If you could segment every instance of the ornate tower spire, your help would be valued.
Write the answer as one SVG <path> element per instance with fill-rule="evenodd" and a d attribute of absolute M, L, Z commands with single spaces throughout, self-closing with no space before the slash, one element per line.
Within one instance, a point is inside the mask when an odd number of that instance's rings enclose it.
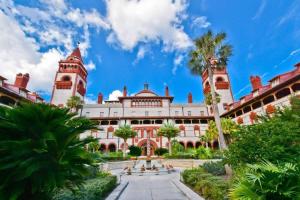
<path fill-rule="evenodd" d="M 76 47 L 70 55 L 64 60 L 59 61 L 59 67 L 57 72 L 55 78 L 52 95 L 51 100 L 51 104 L 62 106 L 66 105 L 68 99 L 72 96 L 79 96 L 83 101 L 86 91 L 87 77 L 88 73 L 84 66 L 81 54 L 79 47 Z"/>

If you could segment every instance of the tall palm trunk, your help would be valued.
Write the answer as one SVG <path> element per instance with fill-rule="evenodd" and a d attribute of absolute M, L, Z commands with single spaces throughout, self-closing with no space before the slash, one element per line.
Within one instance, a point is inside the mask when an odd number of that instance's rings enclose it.
<path fill-rule="evenodd" d="M 211 96 L 212 96 L 212 105 L 214 113 L 214 117 L 217 129 L 218 129 L 218 133 L 220 144 L 220 149 L 225 150 L 223 149 L 227 149 L 227 144 L 226 146 L 225 140 L 222 129 L 221 125 L 221 121 L 218 107 L 217 102 L 216 96 L 214 83 L 213 78 L 212 66 L 213 65 L 209 64 L 210 66 L 207 67 L 208 71 L 209 80 Z"/>
<path fill-rule="evenodd" d="M 171 138 L 168 138 L 169 154 L 170 156 L 172 153 L 172 149 Z"/>
<path fill-rule="evenodd" d="M 126 156 L 126 151 L 127 139 L 124 139 L 123 152 L 123 158 L 127 157 Z"/>

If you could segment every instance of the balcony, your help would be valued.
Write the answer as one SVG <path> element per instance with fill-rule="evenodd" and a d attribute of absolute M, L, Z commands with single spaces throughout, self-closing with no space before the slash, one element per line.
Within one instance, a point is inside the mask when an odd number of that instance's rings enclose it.
<path fill-rule="evenodd" d="M 223 81 L 219 81 L 221 82 L 216 82 L 215 85 L 216 89 L 229 89 L 229 82 Z"/>
<path fill-rule="evenodd" d="M 72 85 L 72 81 L 56 81 L 56 89 L 71 89 Z"/>

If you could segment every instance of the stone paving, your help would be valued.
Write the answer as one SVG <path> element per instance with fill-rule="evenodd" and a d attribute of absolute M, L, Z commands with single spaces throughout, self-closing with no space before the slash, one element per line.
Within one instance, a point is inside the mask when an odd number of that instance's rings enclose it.
<path fill-rule="evenodd" d="M 147 175 L 141 176 L 137 175 L 127 176 L 126 175 L 122 177 L 123 181 L 129 181 L 128 187 L 124 190 L 119 199 L 122 200 L 184 200 L 188 199 L 178 188 L 178 187 L 171 181 L 175 179 L 179 179 L 179 173 L 172 173 L 174 174 L 151 175 Z"/>

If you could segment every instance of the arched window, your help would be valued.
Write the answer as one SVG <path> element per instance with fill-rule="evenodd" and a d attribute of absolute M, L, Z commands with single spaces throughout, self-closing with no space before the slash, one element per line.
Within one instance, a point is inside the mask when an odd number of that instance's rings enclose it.
<path fill-rule="evenodd" d="M 294 83 L 296 84 L 292 85 L 292 89 L 294 93 L 295 92 L 300 91 L 300 83 Z"/>
<path fill-rule="evenodd" d="M 66 76 L 64 76 L 60 79 L 63 81 L 71 81 L 71 80 L 70 76 L 65 75 Z"/>
<path fill-rule="evenodd" d="M 79 80 L 78 85 L 78 86 L 82 86 L 83 88 L 83 84 L 82 80 Z"/>
<path fill-rule="evenodd" d="M 252 109 L 254 110 L 260 107 L 261 107 L 261 102 L 259 101 L 252 104 Z"/>
<path fill-rule="evenodd" d="M 282 98 L 291 94 L 291 92 L 289 88 L 285 88 L 279 91 L 275 94 L 278 99 Z"/>
<path fill-rule="evenodd" d="M 216 80 L 216 82 L 224 82 L 224 78 L 222 77 L 217 77 Z"/>
<path fill-rule="evenodd" d="M 205 84 L 205 87 L 209 87 L 210 85 L 209 86 L 209 82 L 208 80 Z"/>
<path fill-rule="evenodd" d="M 194 148 L 194 146 L 193 142 L 190 141 L 186 143 L 186 147 L 189 148 Z"/>
<path fill-rule="evenodd" d="M 275 100 L 273 95 L 271 95 L 269 96 L 264 99 L 263 100 L 264 105 L 265 105 L 274 101 Z"/>

